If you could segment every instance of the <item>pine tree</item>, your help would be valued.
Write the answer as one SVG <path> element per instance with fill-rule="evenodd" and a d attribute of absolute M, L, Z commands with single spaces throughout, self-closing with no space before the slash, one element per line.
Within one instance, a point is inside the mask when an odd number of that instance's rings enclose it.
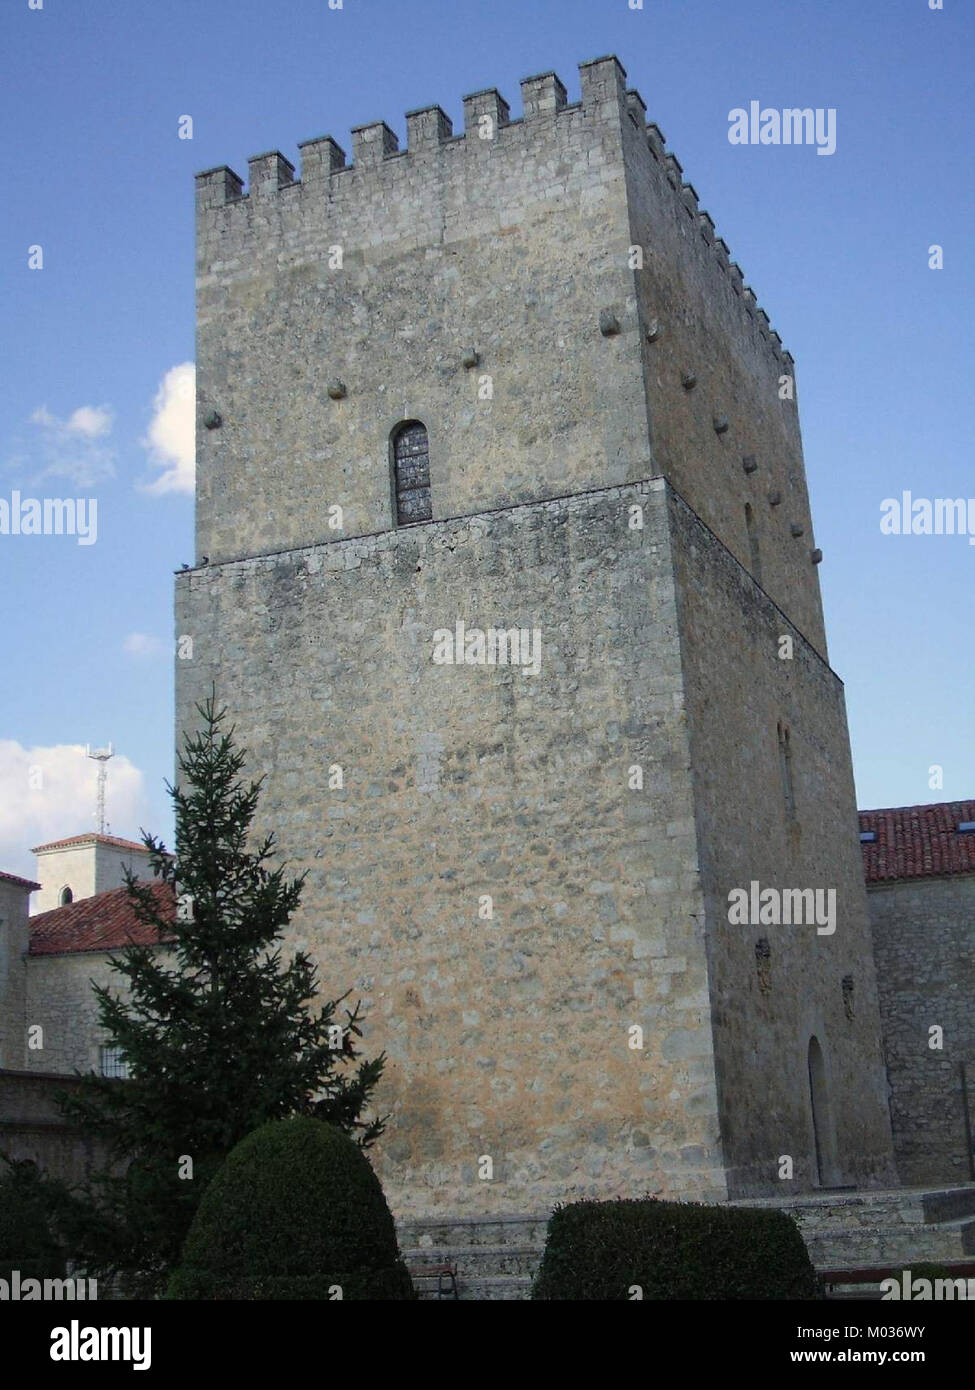
<path fill-rule="evenodd" d="M 175 809 L 175 854 L 170 856 L 160 840 L 143 833 L 154 875 L 168 888 L 125 877 L 134 914 L 165 946 L 130 946 L 110 963 L 128 983 L 128 997 L 95 985 L 101 1026 L 127 1063 L 129 1079 L 120 1081 L 89 1074 L 76 1092 L 60 1097 L 63 1114 L 107 1146 L 110 1168 L 96 1177 L 81 1198 L 65 1201 L 61 1219 L 77 1259 L 93 1274 L 114 1277 L 127 1292 L 154 1293 L 175 1264 L 202 1193 L 225 1156 L 245 1135 L 273 1119 L 312 1114 L 351 1134 L 365 1149 L 383 1132 L 386 1118 L 362 1119 L 382 1072 L 385 1058 L 360 1059 L 360 1005 L 345 1009 L 346 994 L 312 1009 L 318 990 L 316 966 L 303 951 L 285 963 L 279 943 L 300 901 L 304 876 L 288 881 L 283 867 L 270 866 L 277 856 L 273 834 L 253 845 L 250 834 L 263 781 L 241 782 L 245 758 L 213 696 L 200 706 L 201 731 L 184 739 L 177 786 L 166 785 Z"/>

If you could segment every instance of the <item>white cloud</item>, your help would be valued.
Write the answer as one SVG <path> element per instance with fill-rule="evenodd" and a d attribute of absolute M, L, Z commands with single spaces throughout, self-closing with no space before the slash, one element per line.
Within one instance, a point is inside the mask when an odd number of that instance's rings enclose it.
<path fill-rule="evenodd" d="M 43 404 L 30 415 L 30 422 L 38 431 L 18 463 L 31 472 L 30 482 L 35 484 L 48 477 L 65 477 L 80 489 L 89 487 L 115 475 L 115 450 L 99 442 L 111 435 L 115 416 L 108 406 L 81 405 L 65 419 L 59 418 Z"/>
<path fill-rule="evenodd" d="M 81 406 L 74 411 L 66 423 L 66 428 L 70 431 L 79 433 L 90 438 L 94 438 L 106 435 L 111 432 L 113 421 L 112 412 L 106 407 L 99 407 Z"/>
<path fill-rule="evenodd" d="M 164 471 L 144 489 L 153 494 L 177 493 L 193 494 L 195 490 L 195 365 L 189 361 L 169 369 L 163 378 L 153 402 L 153 415 L 143 444 L 150 453 L 151 462 Z"/>
<path fill-rule="evenodd" d="M 0 870 L 33 879 L 37 866 L 30 849 L 35 845 L 95 830 L 97 765 L 79 744 L 25 747 L 16 741 L 0 739 Z M 137 840 L 139 825 L 146 823 L 148 811 L 144 775 L 126 756 L 116 754 L 107 766 L 106 815 L 109 833 Z"/>
<path fill-rule="evenodd" d="M 159 638 L 147 634 L 135 632 L 127 636 L 123 644 L 123 649 L 128 655 L 138 658 L 152 657 L 162 650 L 163 645 Z"/>

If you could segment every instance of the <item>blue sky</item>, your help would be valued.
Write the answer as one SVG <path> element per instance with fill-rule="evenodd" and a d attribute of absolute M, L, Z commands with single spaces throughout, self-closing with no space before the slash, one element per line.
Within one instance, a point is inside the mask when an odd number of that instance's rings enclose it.
<path fill-rule="evenodd" d="M 0 869 L 30 871 L 29 844 L 92 827 L 94 769 L 75 748 L 114 741 L 108 803 L 113 832 L 172 831 L 162 780 L 172 774 L 172 571 L 192 558 L 192 496 L 178 488 L 189 467 L 177 368 L 193 361 L 193 172 L 225 162 L 246 176 L 247 155 L 279 146 L 296 164 L 298 141 L 331 132 L 348 151 L 351 126 L 384 118 L 404 140 L 406 110 L 438 101 L 462 129 L 462 94 L 497 85 L 520 115 L 519 78 L 554 68 L 578 99 L 578 61 L 615 51 L 794 358 L 832 662 L 845 682 L 861 807 L 975 797 L 971 621 L 975 549 L 964 536 L 881 536 L 880 502 L 905 490 L 927 498 L 971 496 L 972 64 L 975 19 L 963 0 L 822 0 L 648 0 L 637 10 L 626 0 L 345 0 L 339 11 L 323 0 L 85 0 L 6 1 L 1 18 L 3 151 L 2 268 L 4 373 L 0 373 L 0 494 L 96 497 L 98 543 L 80 547 L 72 536 L 0 536 L 5 659 L 0 677 Z M 730 146 L 727 114 L 754 99 L 766 106 L 836 107 L 837 153 L 824 158 L 808 147 Z M 928 246 L 943 246 L 944 269 L 929 269 Z M 24 788 L 34 766 L 46 769 L 43 788 Z M 28 269 L 28 247 L 40 245 L 44 268 Z M 182 115 L 193 117 L 193 140 L 177 138 Z M 943 787 L 928 786 L 933 764 L 943 767 Z"/>

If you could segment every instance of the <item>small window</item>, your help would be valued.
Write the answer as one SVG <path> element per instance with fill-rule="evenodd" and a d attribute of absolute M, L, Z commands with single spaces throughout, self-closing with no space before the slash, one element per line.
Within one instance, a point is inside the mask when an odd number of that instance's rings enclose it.
<path fill-rule="evenodd" d="M 112 1078 L 127 1078 L 129 1074 L 128 1065 L 123 1056 L 121 1049 L 115 1046 L 100 1046 L 100 1068 L 102 1076 Z"/>
<path fill-rule="evenodd" d="M 399 526 L 426 521 L 432 519 L 432 503 L 430 481 L 428 432 L 420 421 L 408 421 L 397 429 L 393 439 L 393 463 L 396 521 Z"/>
<path fill-rule="evenodd" d="M 975 833 L 975 821 L 963 821 L 958 824 L 957 829 L 957 833 L 962 834 Z"/>
<path fill-rule="evenodd" d="M 860 843 L 874 843 L 877 839 L 877 834 L 875 830 L 868 830 L 859 832 L 859 837 Z"/>
<path fill-rule="evenodd" d="M 61 891 L 59 897 L 59 906 L 63 906 L 71 904 L 73 901 L 73 892 L 69 886 L 64 886 Z"/>

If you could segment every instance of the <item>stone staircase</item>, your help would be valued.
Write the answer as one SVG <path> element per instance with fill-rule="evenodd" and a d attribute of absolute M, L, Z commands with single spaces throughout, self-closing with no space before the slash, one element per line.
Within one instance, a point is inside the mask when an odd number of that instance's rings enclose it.
<path fill-rule="evenodd" d="M 436 1276 L 417 1273 L 425 1265 L 451 1263 L 457 1266 L 458 1297 L 462 1300 L 524 1300 L 530 1297 L 532 1279 L 539 1265 L 544 1247 L 548 1213 L 531 1216 L 517 1215 L 430 1218 L 405 1221 L 397 1227 L 402 1256 L 410 1268 L 421 1299 L 437 1299 L 438 1283 Z"/>
<path fill-rule="evenodd" d="M 786 1210 L 796 1218 L 816 1269 L 853 1269 L 886 1266 L 908 1268 L 919 1263 L 975 1262 L 975 1187 L 975 1183 L 959 1187 L 825 1192 L 796 1197 L 736 1200 L 738 1207 Z M 456 1264 L 460 1300 L 528 1300 L 532 1279 L 540 1262 L 545 1241 L 548 1213 L 530 1215 L 450 1216 L 402 1221 L 398 1227 L 400 1247 L 422 1299 L 437 1299 L 437 1276 L 419 1273 L 423 1266 Z M 838 1287 L 839 1296 L 870 1298 L 879 1296 L 879 1288 L 859 1286 Z"/>
<path fill-rule="evenodd" d="M 864 1269 L 890 1266 L 904 1269 L 919 1264 L 975 1263 L 975 1183 L 950 1188 L 906 1188 L 886 1190 L 836 1191 L 789 1198 L 740 1200 L 734 1206 L 788 1210 L 797 1221 L 816 1269 Z M 835 1285 L 841 1296 L 866 1298 L 879 1297 L 879 1285 Z"/>

